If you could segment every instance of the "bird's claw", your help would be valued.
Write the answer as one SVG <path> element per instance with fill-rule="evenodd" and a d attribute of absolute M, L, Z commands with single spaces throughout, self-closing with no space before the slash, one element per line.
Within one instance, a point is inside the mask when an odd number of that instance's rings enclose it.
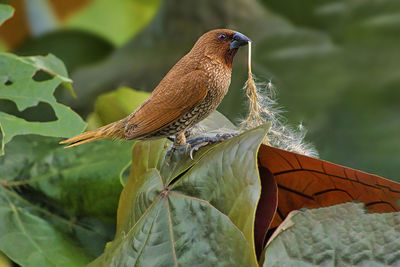
<path fill-rule="evenodd" d="M 198 150 L 202 147 L 206 146 L 210 143 L 206 142 L 202 142 L 202 143 L 197 144 L 193 146 L 190 150 L 189 155 L 192 160 L 193 160 L 193 152 Z"/>
<path fill-rule="evenodd" d="M 228 139 L 237 135 L 237 133 L 226 133 L 224 134 L 217 134 L 216 136 L 212 137 L 200 137 L 189 140 L 188 139 L 186 144 L 181 146 L 172 145 L 167 151 L 165 155 L 165 162 L 168 166 L 169 165 L 170 160 L 174 152 L 177 151 L 186 153 L 189 149 L 189 155 L 192 160 L 194 159 L 193 154 L 201 148 L 206 146 L 209 145 L 225 141 Z M 174 139 L 173 137 L 169 137 L 169 138 L 172 142 Z"/>
<path fill-rule="evenodd" d="M 187 141 L 188 145 L 189 143 L 191 147 L 189 154 L 190 158 L 193 159 L 193 153 L 201 148 L 211 144 L 222 142 L 228 139 L 237 135 L 237 133 L 226 133 L 224 134 L 218 134 L 214 137 L 201 137 L 190 140 Z"/>
<path fill-rule="evenodd" d="M 164 158 L 164 161 L 168 166 L 170 162 L 170 160 L 172 156 L 175 151 L 186 153 L 189 150 L 190 146 L 189 144 L 187 144 L 180 146 L 172 145 L 167 151 Z"/>

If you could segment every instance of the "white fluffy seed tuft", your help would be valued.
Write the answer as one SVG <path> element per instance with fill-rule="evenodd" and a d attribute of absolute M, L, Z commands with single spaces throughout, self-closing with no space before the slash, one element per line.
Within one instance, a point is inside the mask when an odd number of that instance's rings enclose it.
<path fill-rule="evenodd" d="M 251 70 L 251 43 L 249 43 L 248 62 L 248 79 L 245 84 L 244 89 L 249 100 L 249 113 L 246 119 L 241 122 L 241 129 L 246 130 L 254 128 L 266 122 L 271 122 L 271 128 L 264 143 L 286 150 L 314 157 L 318 157 L 318 153 L 312 145 L 304 140 L 307 131 L 301 123 L 298 125 L 297 130 L 289 126 L 286 119 L 282 114 L 282 110 L 278 105 L 276 101 L 276 92 L 271 81 L 267 82 L 256 82 Z"/>

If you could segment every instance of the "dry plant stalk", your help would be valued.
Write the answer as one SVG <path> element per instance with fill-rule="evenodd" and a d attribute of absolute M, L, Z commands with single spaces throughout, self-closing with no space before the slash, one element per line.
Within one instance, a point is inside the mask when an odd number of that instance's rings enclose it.
<path fill-rule="evenodd" d="M 242 128 L 248 129 L 256 127 L 264 123 L 264 121 L 261 115 L 263 112 L 267 112 L 259 103 L 259 99 L 260 97 L 257 91 L 256 85 L 253 76 L 251 68 L 251 42 L 249 42 L 248 47 L 248 78 L 243 88 L 246 90 L 246 95 L 249 100 L 249 113 L 247 118 L 242 124 Z"/>
<path fill-rule="evenodd" d="M 306 131 L 301 124 L 296 129 L 292 129 L 287 123 L 285 119 L 281 114 L 281 110 L 274 98 L 274 91 L 271 82 L 265 83 L 256 83 L 251 68 L 251 42 L 249 42 L 248 49 L 248 78 L 243 88 L 244 89 L 249 100 L 249 113 L 246 119 L 241 124 L 241 130 L 246 130 L 254 128 L 266 122 L 271 122 L 271 127 L 263 143 L 265 144 L 274 146 L 285 150 L 316 157 L 319 156 L 317 152 L 313 147 L 313 146 L 304 141 Z"/>
<path fill-rule="evenodd" d="M 262 124 L 266 122 L 261 115 L 269 112 L 260 105 L 261 98 L 257 90 L 251 68 L 251 40 L 248 44 L 248 78 L 245 84 L 243 89 L 246 90 L 246 95 L 249 100 L 249 112 L 248 116 L 246 120 L 241 123 L 241 129 L 251 129 L 257 127 Z M 263 143 L 269 145 L 267 135 L 264 139 Z"/>

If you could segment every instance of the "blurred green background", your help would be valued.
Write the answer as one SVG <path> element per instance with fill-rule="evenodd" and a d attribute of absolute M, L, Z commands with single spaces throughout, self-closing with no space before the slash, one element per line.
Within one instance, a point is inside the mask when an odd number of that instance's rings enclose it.
<path fill-rule="evenodd" d="M 216 28 L 232 28 L 245 34 L 253 40 L 253 71 L 261 81 L 271 81 L 277 89 L 279 101 L 285 112 L 289 124 L 295 126 L 301 123 L 308 129 L 307 140 L 313 143 L 323 159 L 390 178 L 398 178 L 400 146 L 400 1 L 396 0 L 285 0 L 229 0 L 225 1 L 205 0 L 69 0 L 15 0 L 6 2 L 16 7 L 15 16 L 0 28 L 0 50 L 13 52 L 20 55 L 31 55 L 53 53 L 64 61 L 71 75 L 78 98 L 74 99 L 59 89 L 58 98 L 85 117 L 93 110 L 95 100 L 99 94 L 125 86 L 145 91 L 151 91 L 176 61 L 186 53 L 201 34 L 208 30 Z M 241 50 L 235 61 L 230 91 L 219 108 L 221 112 L 235 122 L 244 117 L 247 108 L 242 87 L 246 79 L 246 52 Z"/>

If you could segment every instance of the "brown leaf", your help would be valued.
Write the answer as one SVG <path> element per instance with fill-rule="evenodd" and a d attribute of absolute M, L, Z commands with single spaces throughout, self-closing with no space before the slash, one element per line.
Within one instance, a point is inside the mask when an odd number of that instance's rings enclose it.
<path fill-rule="evenodd" d="M 269 170 L 259 165 L 259 170 L 261 182 L 262 189 L 260 198 L 257 207 L 255 221 L 255 226 L 254 233 L 256 253 L 257 257 L 260 256 L 263 249 L 264 241 L 270 225 L 275 214 L 277 209 L 278 201 L 278 190 L 273 175 L 269 171 Z"/>
<path fill-rule="evenodd" d="M 272 147 L 265 145 L 261 145 L 258 155 L 260 166 L 268 169 L 275 179 L 278 189 L 278 207 L 272 223 L 270 229 L 278 226 L 290 211 L 297 210 L 304 207 L 311 208 L 324 207 L 350 201 L 355 201 L 364 202 L 367 208 L 373 212 L 389 212 L 400 211 L 399 201 L 400 197 L 400 184 L 381 177 L 335 164 L 322 160 L 306 156 Z M 259 177 L 264 177 L 263 173 Z"/>

